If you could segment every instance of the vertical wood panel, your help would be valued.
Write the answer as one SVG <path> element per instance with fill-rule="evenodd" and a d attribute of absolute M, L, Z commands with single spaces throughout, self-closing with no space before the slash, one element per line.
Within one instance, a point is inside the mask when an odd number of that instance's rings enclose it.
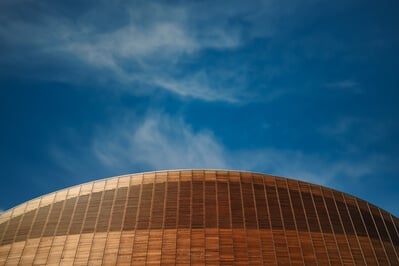
<path fill-rule="evenodd" d="M 146 260 L 147 264 L 154 265 L 160 265 L 162 252 L 162 244 L 163 240 L 162 231 L 158 229 L 154 229 L 149 231 L 149 235 L 148 246 L 146 256 Z"/>
<path fill-rule="evenodd" d="M 179 188 L 178 193 L 179 197 L 178 206 L 178 226 L 176 242 L 176 264 L 189 264 L 191 260 L 190 246 L 191 244 L 191 237 L 190 239 L 191 230 L 189 230 L 191 223 L 191 183 L 187 179 L 187 175 L 183 176 L 183 173 L 180 173 L 179 180 Z"/>
<path fill-rule="evenodd" d="M 261 232 L 260 235 L 262 246 L 262 252 L 263 260 L 266 265 L 273 265 L 277 263 L 277 260 L 275 252 L 273 235 L 271 231 L 270 216 L 268 205 L 265 193 L 265 187 L 263 183 L 263 177 L 261 180 L 257 180 L 256 185 L 254 182 L 253 186 L 255 198 L 257 213 L 258 221 L 258 225 Z"/>
<path fill-rule="evenodd" d="M 174 182 L 172 183 L 168 183 L 167 186 L 167 192 L 166 205 L 165 212 L 164 225 L 166 229 L 175 229 L 177 225 L 177 217 L 178 211 L 177 213 L 178 195 L 178 183 Z"/>
<path fill-rule="evenodd" d="M 396 231 L 392 220 L 391 219 L 391 215 L 383 211 L 380 211 L 381 215 L 382 215 L 385 227 L 386 228 L 389 235 L 390 240 L 394 247 L 396 252 L 397 258 L 399 258 L 399 233 L 397 232 Z"/>
<path fill-rule="evenodd" d="M 119 243 L 120 245 L 121 236 L 121 232 L 114 232 L 116 233 L 112 233 L 108 234 L 106 243 L 106 247 L 104 250 L 103 264 L 106 265 L 116 265 L 118 257 Z"/>
<path fill-rule="evenodd" d="M 331 223 L 333 232 L 335 236 L 342 261 L 343 265 L 349 265 L 354 263 L 353 257 L 352 257 L 347 238 L 344 234 L 344 230 L 342 224 L 333 196 L 333 194 L 330 190 L 323 188 L 322 190 L 327 210 Z"/>
<path fill-rule="evenodd" d="M 234 262 L 233 249 L 233 242 L 231 226 L 231 210 L 229 198 L 230 198 L 230 194 L 228 182 L 228 172 L 216 172 L 217 184 L 217 200 L 218 206 L 217 210 L 218 214 L 219 240 L 219 252 L 220 260 L 222 265 L 230 265 Z"/>
<path fill-rule="evenodd" d="M 230 199 L 231 203 L 230 205 L 232 217 L 231 216 L 233 231 L 233 240 L 234 260 L 236 264 L 241 265 L 249 265 L 248 254 L 248 246 L 246 234 L 245 230 L 238 230 L 239 227 L 245 229 L 245 219 L 243 201 L 242 188 L 240 180 L 240 173 L 229 173 L 229 183 Z"/>
<path fill-rule="evenodd" d="M 291 202 L 298 232 L 300 243 L 304 261 L 305 264 L 316 264 L 316 258 L 315 253 L 313 245 L 309 231 L 308 225 L 305 214 L 304 208 L 299 190 L 299 186 L 297 182 L 289 180 L 288 185 Z"/>
<path fill-rule="evenodd" d="M 46 259 L 44 262 L 49 264 L 59 262 L 61 258 L 64 245 L 66 240 L 66 236 L 55 237 L 59 234 L 62 234 L 63 231 L 67 232 L 73 211 L 76 201 L 76 194 L 70 195 L 74 198 L 67 199 L 72 190 L 68 189 L 63 191 L 58 191 L 55 195 L 55 202 L 58 203 L 57 201 L 64 201 L 63 205 L 55 205 L 61 209 L 60 214 L 55 216 L 58 216 L 58 220 L 53 224 L 48 221 L 47 224 L 50 229 L 49 236 L 51 231 L 52 226 L 55 226 L 54 229 L 53 239 L 52 240 L 50 249 Z M 77 196 L 81 187 L 76 188 L 72 191 L 77 191 Z M 36 255 L 36 256 L 40 262 L 40 256 Z"/>
<path fill-rule="evenodd" d="M 229 184 L 230 198 L 230 202 L 232 227 L 235 228 L 244 228 L 244 222 L 242 202 L 241 195 L 240 184 L 236 182 L 230 182 Z"/>
<path fill-rule="evenodd" d="M 11 219 L 9 224 L 8 225 L 7 230 L 5 233 L 1 244 L 4 245 L 11 244 L 13 243 L 16 232 L 18 231 L 19 225 L 22 219 L 22 216 L 16 216 L 15 218 Z"/>
<path fill-rule="evenodd" d="M 165 195 L 166 183 L 162 182 L 164 183 L 158 183 L 154 184 L 154 195 L 152 201 L 152 206 L 151 221 L 150 228 L 153 229 L 162 229 L 163 227 L 163 221 L 165 205 Z"/>
<path fill-rule="evenodd" d="M 383 265 L 387 265 L 389 264 L 387 256 L 383 246 L 379 238 L 379 235 L 373 219 L 366 203 L 358 200 L 356 202 L 359 208 L 360 213 L 362 217 L 363 222 L 365 226 L 367 234 L 371 239 L 370 240 L 374 253 L 378 261 Z"/>
<path fill-rule="evenodd" d="M 193 181 L 192 184 L 192 199 L 191 220 L 191 228 L 195 229 L 198 228 L 204 228 L 204 186 L 203 181 Z"/>
<path fill-rule="evenodd" d="M 213 265 L 217 265 L 219 261 L 219 233 L 217 228 L 208 228 L 206 229 L 205 230 L 205 256 L 206 264 Z"/>
<path fill-rule="evenodd" d="M 76 186 L 34 199 L 0 215 L 0 264 L 17 265 L 45 264 L 60 265 L 162 265 L 270 265 L 281 264 L 304 265 L 362 265 L 367 264 L 394 265 L 399 264 L 399 222 L 397 218 L 366 202 L 336 191 L 303 182 L 253 173 L 209 170 L 183 170 L 185 171 L 155 172 L 112 178 Z"/>
<path fill-rule="evenodd" d="M 289 255 L 288 246 L 284 230 L 281 211 L 280 208 L 275 180 L 272 176 L 267 178 L 265 178 L 266 196 L 267 196 L 268 208 L 270 212 L 271 226 L 273 233 L 273 238 L 274 242 L 277 261 L 283 264 L 289 264 Z"/>
<path fill-rule="evenodd" d="M 301 182 L 300 181 L 299 186 L 301 192 L 301 196 L 309 229 L 311 233 L 311 237 L 316 255 L 317 261 L 322 264 L 328 264 L 329 259 L 327 251 L 323 237 L 320 233 L 314 233 L 316 232 L 320 232 L 321 230 L 312 197 L 310 192 L 310 188 L 308 184 Z"/>
<path fill-rule="evenodd" d="M 127 199 L 127 195 L 128 189 L 127 187 L 121 187 L 117 189 L 116 196 L 113 209 L 112 212 L 111 218 L 110 231 L 120 231 L 122 227 L 123 219 L 124 207 L 126 203 Z"/>
<path fill-rule="evenodd" d="M 166 229 L 168 230 L 164 230 L 163 234 L 162 251 L 161 264 L 164 265 L 172 265 L 175 263 L 176 253 L 177 232 L 177 230 L 175 229 Z"/>
<path fill-rule="evenodd" d="M 375 224 L 378 230 L 378 231 L 382 245 L 383 243 L 383 248 L 385 251 L 390 264 L 395 266 L 395 264 L 399 265 L 399 261 L 395 250 L 391 242 L 387 231 L 382 218 L 379 211 L 375 206 L 369 205 L 368 205 Z"/>
<path fill-rule="evenodd" d="M 234 261 L 233 239 L 233 230 L 231 229 L 219 229 L 219 242 L 220 250 L 219 252 L 220 256 L 220 260 L 223 265 L 232 265 Z"/>
<path fill-rule="evenodd" d="M 39 209 L 46 206 L 47 208 L 47 205 L 50 209 L 46 218 L 40 238 L 41 239 L 37 239 L 37 244 L 35 243 L 33 248 L 29 243 L 30 241 L 28 240 L 23 252 L 20 262 L 20 264 L 24 265 L 45 263 L 49 254 L 52 242 L 52 238 L 46 238 L 45 233 L 45 229 L 51 224 L 57 224 L 59 214 L 54 217 L 50 216 L 50 211 L 53 212 L 54 208 L 60 209 L 61 206 L 54 204 L 56 197 L 56 193 L 51 194 L 46 196 L 41 197 Z M 26 256 L 30 259 L 25 259 Z M 54 212 L 59 213 L 57 210 Z M 36 212 L 38 215 L 39 211 Z M 31 230 L 34 228 L 32 226 Z"/>
<path fill-rule="evenodd" d="M 281 179 L 276 179 L 277 190 L 278 194 L 279 203 L 281 207 L 283 225 L 286 235 L 288 250 L 291 263 L 303 263 L 302 251 L 300 245 L 297 232 L 291 205 L 290 198 L 287 187 L 286 181 Z"/>
<path fill-rule="evenodd" d="M 217 190 L 218 212 L 218 227 L 221 228 L 231 228 L 231 220 L 229 195 L 229 190 L 228 183 L 222 182 L 218 182 L 217 185 Z"/>
<path fill-rule="evenodd" d="M 42 240 L 38 238 L 36 239 L 28 239 L 23 248 L 19 254 L 19 265 L 33 265 L 35 260 L 35 263 L 42 261 L 43 263 L 47 258 L 49 248 L 47 248 L 51 243 L 51 239 L 46 239 L 48 240 L 40 241 Z M 42 246 L 39 251 L 39 245 L 41 242 Z"/>
<path fill-rule="evenodd" d="M 104 251 L 106 243 L 107 236 L 107 232 L 95 232 L 93 240 L 93 244 L 90 251 L 88 263 L 90 265 L 101 265 L 103 260 L 104 255 Z"/>
<path fill-rule="evenodd" d="M 333 196 L 334 196 L 339 215 L 342 222 L 343 227 L 349 244 L 352 256 L 355 262 L 355 264 L 365 264 L 365 259 L 362 251 L 360 245 L 359 241 L 356 235 L 354 230 L 352 221 L 343 198 L 342 194 L 337 192 L 333 192 Z"/>
<path fill-rule="evenodd" d="M 216 183 L 213 181 L 206 181 L 205 184 L 205 197 L 204 195 L 205 201 L 205 228 L 216 228 L 217 226 L 218 217 L 217 212 L 217 207 L 218 205 L 216 201 Z"/>
<path fill-rule="evenodd" d="M 6 220 L 1 222 L 0 225 L 0 246 L 2 243 L 3 235 L 4 235 L 6 231 L 8 226 L 9 221 L 8 219 Z"/>
<path fill-rule="evenodd" d="M 83 224 L 85 215 L 89 200 L 89 195 L 85 194 L 87 195 L 80 196 L 78 197 L 76 207 L 73 213 L 73 215 L 71 225 L 69 231 L 69 235 L 79 234 L 81 231 Z"/>
<path fill-rule="evenodd" d="M 328 214 L 320 187 L 312 185 L 310 187 L 318 219 L 325 243 L 325 244 L 331 264 L 336 265 L 342 265 L 341 256 L 338 250 L 336 240 L 332 232 L 332 227 L 329 216 Z"/>
<path fill-rule="evenodd" d="M 126 179 L 118 178 L 115 185 L 117 190 L 115 195 L 113 207 L 112 206 L 109 228 L 110 232 L 108 234 L 106 242 L 106 246 L 104 252 L 103 263 L 107 265 L 115 265 L 118 260 L 118 254 L 122 237 L 122 233 L 120 232 L 123 227 L 126 210 L 127 203 L 129 190 Z M 114 231 L 119 232 L 114 234 Z M 139 177 L 135 178 L 138 179 Z"/>
<path fill-rule="evenodd" d="M 150 231 L 148 230 L 139 230 L 135 231 L 135 232 L 133 249 L 131 255 L 131 265 L 141 265 L 145 264 L 147 253 L 148 248 L 149 236 Z"/>
<path fill-rule="evenodd" d="M 196 265 L 205 265 L 205 233 L 204 229 L 205 223 L 205 213 L 204 205 L 205 207 L 204 194 L 204 187 L 203 176 L 202 172 L 193 172 L 192 190 L 191 227 L 191 237 L 190 248 L 191 264 Z"/>
<path fill-rule="evenodd" d="M 191 182 L 184 181 L 179 183 L 179 196 L 178 217 L 178 228 L 190 228 L 191 222 Z"/>
<path fill-rule="evenodd" d="M 121 218 L 123 222 L 122 226 L 123 230 L 120 236 L 120 240 L 118 249 L 117 260 L 116 260 L 118 264 L 123 264 L 127 265 L 131 263 L 132 257 L 132 252 L 134 244 L 134 241 L 136 234 L 133 230 L 137 227 L 138 207 L 140 203 L 140 197 L 142 190 L 143 186 L 142 184 L 143 180 L 143 176 L 141 174 L 140 176 L 127 178 L 119 178 L 118 183 L 118 187 L 127 187 L 127 198 L 124 207 L 124 211 Z"/>
<path fill-rule="evenodd" d="M 376 265 L 377 261 L 375 256 L 374 251 L 369 240 L 367 236 L 367 232 L 365 227 L 355 199 L 347 196 L 348 195 L 344 195 L 344 199 L 353 224 L 361 247 L 361 249 L 363 252 L 366 263 L 372 265 Z"/>
<path fill-rule="evenodd" d="M 93 245 L 94 233 L 96 227 L 97 221 L 99 215 L 99 211 L 103 197 L 103 193 L 105 182 L 100 182 L 93 183 L 92 192 L 90 195 L 90 201 L 86 213 L 83 226 L 81 233 L 82 234 L 79 240 L 78 249 L 75 258 L 74 264 L 83 265 L 87 265 L 89 260 L 90 254 L 91 249 Z"/>
<path fill-rule="evenodd" d="M 166 178 L 167 178 L 165 201 L 165 207 L 164 214 L 165 212 L 164 223 L 163 238 L 162 247 L 161 264 L 166 265 L 171 265 L 174 263 L 174 259 L 176 255 L 176 241 L 177 233 L 176 226 L 177 222 L 178 184 L 176 181 L 178 181 L 178 175 L 175 173 L 168 173 Z"/>

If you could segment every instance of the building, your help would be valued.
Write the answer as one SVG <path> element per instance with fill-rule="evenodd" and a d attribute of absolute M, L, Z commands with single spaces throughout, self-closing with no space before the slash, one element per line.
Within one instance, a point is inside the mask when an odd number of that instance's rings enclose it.
<path fill-rule="evenodd" d="M 64 264 L 91 265 L 140 264 L 161 265 L 189 264 L 224 265 L 240 264 L 248 265 L 299 264 L 340 265 L 344 264 L 371 265 L 399 265 L 399 219 L 379 208 L 358 198 L 324 187 L 295 180 L 248 172 L 204 170 L 182 170 L 153 172 L 115 177 L 83 184 L 62 190 L 31 200 L 5 212 L 0 215 L 0 265 Z"/>

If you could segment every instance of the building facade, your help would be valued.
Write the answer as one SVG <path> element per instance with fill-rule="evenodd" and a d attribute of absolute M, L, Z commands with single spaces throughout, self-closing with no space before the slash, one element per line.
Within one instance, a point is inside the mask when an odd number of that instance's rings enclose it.
<path fill-rule="evenodd" d="M 182 170 L 153 172 L 115 177 L 87 183 L 58 191 L 29 201 L 0 214 L 0 265 L 44 265 L 117 265 L 186 265 L 190 264 L 205 265 L 274 265 L 278 264 L 317 265 L 399 265 L 399 219 L 379 208 L 358 198 L 324 187 L 290 179 L 248 172 L 205 170 Z"/>

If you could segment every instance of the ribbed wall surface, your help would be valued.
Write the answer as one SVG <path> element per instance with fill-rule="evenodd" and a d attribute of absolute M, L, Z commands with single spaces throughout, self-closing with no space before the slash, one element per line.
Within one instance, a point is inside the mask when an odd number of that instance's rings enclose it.
<path fill-rule="evenodd" d="M 134 264 L 166 265 L 185 264 L 229 265 L 233 264 L 252 265 L 292 264 L 327 265 L 357 264 L 382 265 L 399 265 L 399 220 L 383 210 L 356 198 L 330 189 L 294 180 L 244 172 L 196 170 L 192 171 L 181 171 L 155 172 L 110 178 L 62 190 L 25 203 L 0 215 L 0 265 L 63 264 L 97 265 Z"/>

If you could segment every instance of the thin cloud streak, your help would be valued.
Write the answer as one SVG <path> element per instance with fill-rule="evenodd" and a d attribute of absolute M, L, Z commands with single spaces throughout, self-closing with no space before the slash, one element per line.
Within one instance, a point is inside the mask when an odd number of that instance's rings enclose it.
<path fill-rule="evenodd" d="M 199 65 L 191 69 L 190 66 L 196 64 L 205 52 L 229 52 L 238 50 L 246 44 L 258 38 L 273 38 L 290 28 L 280 26 L 286 17 L 299 22 L 304 15 L 306 8 L 292 1 L 288 7 L 282 8 L 278 1 L 257 1 L 250 3 L 235 2 L 230 5 L 214 3 L 211 10 L 207 3 L 198 2 L 182 4 L 176 3 L 153 2 L 125 3 L 117 6 L 104 1 L 96 2 L 96 6 L 89 4 L 82 6 L 61 6 L 70 12 L 59 13 L 60 8 L 55 2 L 29 3 L 32 11 L 27 18 L 15 11 L 21 9 L 22 3 L 17 2 L 3 3 L 3 10 L 10 10 L 9 14 L 4 14 L 0 28 L 0 39 L 4 41 L 5 48 L 0 60 L 14 66 L 31 68 L 31 71 L 13 71 L 17 76 L 19 72 L 34 74 L 36 67 L 31 64 L 39 60 L 42 66 L 48 66 L 50 73 L 46 78 L 58 81 L 76 83 L 87 82 L 114 90 L 143 95 L 160 89 L 185 98 L 198 99 L 204 101 L 217 101 L 235 104 L 256 101 L 260 99 L 258 90 L 262 90 L 262 97 L 269 101 L 281 96 L 276 94 L 276 89 L 264 90 L 247 83 L 245 77 L 248 73 L 239 70 L 241 62 L 234 62 L 228 65 L 220 64 L 216 70 Z M 230 75 L 211 75 L 215 72 L 229 72 Z M 310 1 L 305 3 L 308 7 L 313 6 L 317 1 Z M 52 72 L 53 66 L 60 67 L 62 71 Z M 241 77 L 241 83 L 230 77 Z M 36 79 L 45 76 L 41 72 Z"/>
<path fill-rule="evenodd" d="M 173 119 L 167 115 L 159 114 L 149 114 L 139 125 L 135 125 L 128 122 L 124 124 L 120 124 L 111 130 L 100 135 L 93 141 L 93 149 L 95 157 L 101 162 L 111 168 L 117 164 L 127 167 L 138 164 L 145 165 L 151 169 L 195 168 L 201 168 L 205 166 L 211 168 L 226 168 L 227 166 L 224 160 L 223 150 L 221 146 L 210 132 L 206 131 L 195 132 L 186 124 L 180 119 Z M 132 121 L 130 118 L 126 121 Z"/>
<path fill-rule="evenodd" d="M 104 169 L 108 172 L 122 171 L 128 173 L 140 166 L 147 170 L 155 170 L 180 168 L 207 168 L 247 170 L 273 174 L 302 180 L 314 183 L 333 186 L 342 182 L 344 178 L 349 178 L 355 182 L 360 182 L 363 177 L 391 170 L 385 166 L 392 163 L 383 156 L 376 154 L 369 154 L 360 159 L 350 158 L 333 159 L 321 153 L 313 154 L 305 153 L 299 150 L 292 150 L 261 147 L 253 150 L 230 150 L 221 143 L 211 131 L 207 130 L 196 131 L 180 117 L 175 117 L 157 112 L 151 112 L 138 122 L 136 118 L 128 116 L 106 127 L 99 128 L 95 137 L 90 145 L 91 148 L 81 161 L 71 157 L 67 154 L 56 154 L 55 158 L 62 165 L 67 164 L 68 171 L 72 171 L 77 166 L 80 171 L 84 165 L 91 165 L 97 169 Z"/>
<path fill-rule="evenodd" d="M 0 26 L 0 38 L 4 40 L 8 47 L 20 47 L 47 60 L 62 60 L 74 58 L 76 62 L 69 63 L 79 65 L 79 68 L 86 67 L 85 71 L 89 73 L 103 70 L 98 79 L 106 78 L 113 82 L 122 83 L 125 91 L 133 93 L 143 93 L 144 89 L 140 89 L 139 84 L 146 84 L 152 87 L 157 87 L 181 96 L 195 98 L 206 101 L 218 101 L 237 102 L 239 98 L 235 96 L 236 90 L 224 89 L 220 91 L 197 80 L 174 75 L 175 70 L 180 68 L 176 65 L 184 59 L 207 49 L 233 49 L 241 45 L 241 38 L 237 29 L 220 23 L 213 25 L 203 24 L 195 26 L 189 8 L 158 3 L 126 6 L 126 21 L 117 27 L 107 31 L 102 31 L 100 27 L 87 19 L 82 19 L 75 22 L 72 18 L 47 15 L 40 20 L 35 22 L 20 20 L 7 21 Z M 17 60 L 24 64 L 30 64 L 16 54 L 17 58 L 3 58 L 3 60 Z M 105 12 L 106 5 L 100 4 L 98 8 L 100 13 Z M 74 80 L 75 76 L 63 77 L 64 80 Z M 199 74 L 189 73 L 194 77 Z"/>

